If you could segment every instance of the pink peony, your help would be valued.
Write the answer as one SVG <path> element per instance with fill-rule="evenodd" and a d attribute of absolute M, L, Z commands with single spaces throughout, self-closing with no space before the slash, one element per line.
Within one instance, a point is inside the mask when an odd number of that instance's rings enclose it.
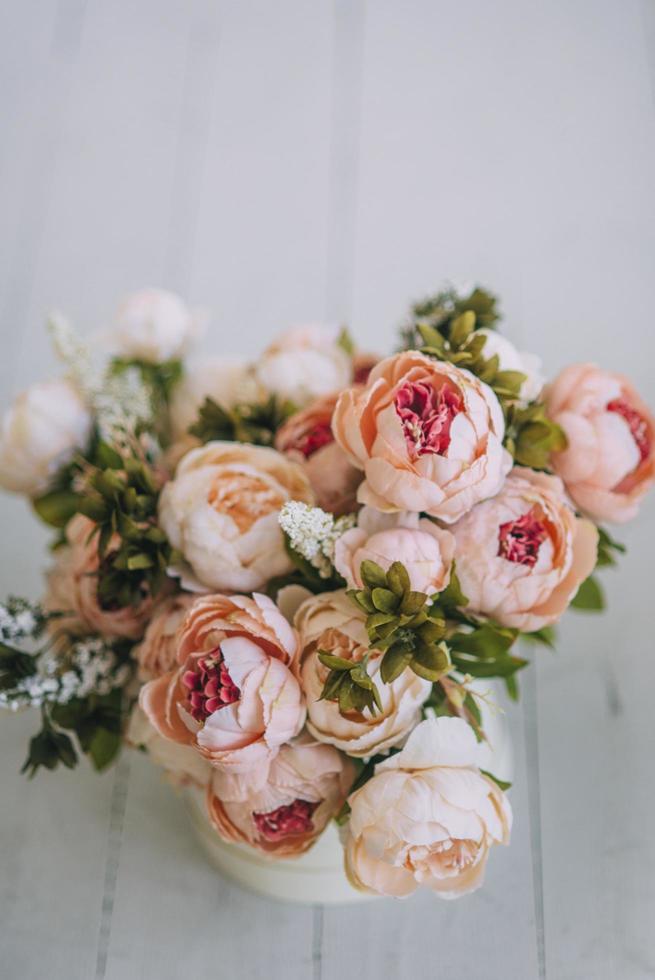
<path fill-rule="evenodd" d="M 468 599 L 470 611 L 491 617 L 502 625 L 526 631 L 534 631 L 559 619 L 582 583 L 594 569 L 596 563 L 598 532 L 592 522 L 577 517 L 566 500 L 563 484 L 559 478 L 518 467 L 509 475 L 501 492 L 493 499 L 479 504 L 452 528 L 456 543 L 455 561 L 462 590 Z"/>
<path fill-rule="evenodd" d="M 409 574 L 412 589 L 432 595 L 445 589 L 449 583 L 455 544 L 452 534 L 436 525 L 433 521 L 415 514 L 383 514 L 365 506 L 359 513 L 357 527 L 350 529 L 337 539 L 335 547 L 335 567 L 351 587 L 361 589 L 363 584 L 359 570 L 363 561 L 371 560 L 387 570 L 394 561 L 402 562 Z"/>
<path fill-rule="evenodd" d="M 297 654 L 297 636 L 271 600 L 258 594 L 253 597 L 215 595 L 199 598 L 193 603 L 178 634 L 177 667 L 141 688 L 140 704 L 150 721 L 161 735 L 181 744 L 192 745 L 217 768 L 229 774 L 250 772 L 252 784 L 258 786 L 265 782 L 268 766 L 282 744 L 298 734 L 304 722 L 305 710 L 299 685 L 290 668 Z"/>
<path fill-rule="evenodd" d="M 221 837 L 228 842 L 245 843 L 273 857 L 294 857 L 306 852 L 341 808 L 355 777 L 354 765 L 348 759 L 332 747 L 318 743 L 306 734 L 281 748 L 270 766 L 266 784 L 253 794 L 248 783 L 236 776 L 227 790 L 221 772 L 216 773 L 207 798 L 210 819 Z"/>
<path fill-rule="evenodd" d="M 336 701 L 319 700 L 329 672 L 317 657 L 321 651 L 352 661 L 361 661 L 369 646 L 364 618 L 343 591 L 315 595 L 303 603 L 296 614 L 295 621 L 301 640 L 301 680 L 307 703 L 308 718 L 307 729 L 320 741 L 330 744 L 355 757 L 367 757 L 402 743 L 420 719 L 421 706 L 430 694 L 431 684 L 407 669 L 390 684 L 384 684 L 379 677 L 382 654 L 376 651 L 370 653 L 367 668 L 379 691 L 382 709 L 374 714 L 368 709 L 342 714 Z"/>
<path fill-rule="evenodd" d="M 361 471 L 352 466 L 342 449 L 335 442 L 331 427 L 331 420 L 339 394 L 329 394 L 316 399 L 304 409 L 292 415 L 278 431 L 275 442 L 276 448 L 290 459 L 302 465 L 314 492 L 318 506 L 337 515 L 347 513 L 356 509 L 356 492 L 361 479 Z"/>
<path fill-rule="evenodd" d="M 655 421 L 648 408 L 628 380 L 618 374 L 602 370 L 592 364 L 577 364 L 567 368 L 546 388 L 545 397 L 550 417 L 564 429 L 568 440 L 568 448 L 553 455 L 553 467 L 565 483 L 569 493 L 579 508 L 595 520 L 622 523 L 636 516 L 641 499 L 655 481 Z"/>
<path fill-rule="evenodd" d="M 447 523 L 453 523 L 479 501 L 497 493 L 511 465 L 511 457 L 502 445 L 504 422 L 500 405 L 491 389 L 468 372 L 409 350 L 386 359 L 373 368 L 365 388 L 351 388 L 342 393 L 338 401 L 332 423 L 334 435 L 353 463 L 364 470 L 365 478 L 358 491 L 358 500 L 384 512 L 402 511 L 425 512 Z"/>
<path fill-rule="evenodd" d="M 424 721 L 414 729 L 404 749 L 376 766 L 374 776 L 349 798 L 351 809 L 345 853 L 347 874 L 354 886 L 362 890 L 385 895 L 403 897 L 412 894 L 420 884 L 444 898 L 454 898 L 477 889 L 482 883 L 490 848 L 497 843 L 508 844 L 512 818 L 510 806 L 505 796 L 493 781 L 480 772 L 476 764 L 478 748 L 473 730 L 461 719 L 443 717 Z"/>
<path fill-rule="evenodd" d="M 58 550 L 55 564 L 48 575 L 48 588 L 44 604 L 50 611 L 65 611 L 68 615 L 59 624 L 76 633 L 99 633 L 108 637 L 123 637 L 136 641 L 142 636 L 152 612 L 153 603 L 149 595 L 144 592 L 142 601 L 136 606 L 105 608 L 98 598 L 98 535 L 96 527 L 88 518 L 78 514 L 68 524 L 66 530 L 66 545 Z"/>

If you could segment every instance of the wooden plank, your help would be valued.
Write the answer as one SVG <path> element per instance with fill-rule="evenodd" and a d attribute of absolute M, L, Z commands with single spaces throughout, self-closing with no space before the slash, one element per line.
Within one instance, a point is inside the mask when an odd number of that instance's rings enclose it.
<path fill-rule="evenodd" d="M 325 233 L 327 209 L 327 135 L 331 31 L 327 11 L 295 2 L 272 7 L 264 3 L 221 6 L 218 20 L 206 22 L 213 5 L 197 5 L 189 28 L 183 116 L 180 125 L 167 266 L 176 284 L 190 283 L 193 296 L 219 312 L 206 343 L 208 350 L 226 344 L 251 355 L 254 343 L 266 344 L 271 332 L 289 320 L 287 304 L 301 297 L 322 316 L 325 303 Z M 266 902 L 220 879 L 202 858 L 181 805 L 147 761 L 137 757 L 132 766 L 104 974 L 108 978 L 178 978 L 183 970 L 200 976 L 215 972 L 251 977 L 283 969 L 285 977 L 306 977 L 317 952 L 313 909 Z M 300 221 L 314 242 L 289 238 L 287 224 Z M 196 96 L 206 99 L 202 107 L 195 104 Z"/>
<path fill-rule="evenodd" d="M 326 308 L 327 242 L 330 147 L 332 7 L 329 3 L 309 4 L 294 0 L 271 4 L 263 0 L 225 6 L 204 166 L 190 280 L 191 298 L 212 310 L 212 325 L 205 344 L 208 348 L 252 355 L 282 329 L 300 322 L 325 319 Z"/>

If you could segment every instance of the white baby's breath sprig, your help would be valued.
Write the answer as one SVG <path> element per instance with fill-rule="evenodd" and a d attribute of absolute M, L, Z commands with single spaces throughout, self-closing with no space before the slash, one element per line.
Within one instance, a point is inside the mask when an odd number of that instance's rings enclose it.
<path fill-rule="evenodd" d="M 333 515 L 317 507 L 312 507 L 299 501 L 290 501 L 282 507 L 279 517 L 279 523 L 289 540 L 291 547 L 317 570 L 322 578 L 329 578 L 333 573 L 334 548 L 338 538 L 354 525 L 356 520 L 355 515 L 347 515 L 336 519 Z"/>
<path fill-rule="evenodd" d="M 72 644 L 63 656 L 55 651 L 49 649 L 38 656 L 36 673 L 20 678 L 13 687 L 0 693 L 0 707 L 14 711 L 26 707 L 39 707 L 45 703 L 67 704 L 74 699 L 83 699 L 92 694 L 103 696 L 126 683 L 130 675 L 130 666 L 120 660 L 112 646 L 100 637 L 81 639 Z"/>

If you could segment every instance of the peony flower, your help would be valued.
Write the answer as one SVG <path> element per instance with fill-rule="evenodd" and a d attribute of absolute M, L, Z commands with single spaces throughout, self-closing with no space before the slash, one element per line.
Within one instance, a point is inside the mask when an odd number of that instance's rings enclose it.
<path fill-rule="evenodd" d="M 253 793 L 237 779 L 231 794 L 224 795 L 221 773 L 217 772 L 207 798 L 209 816 L 220 836 L 227 841 L 247 844 L 273 857 L 295 857 L 309 850 L 328 823 L 340 810 L 355 777 L 355 770 L 350 760 L 328 745 L 320 744 L 305 734 L 282 748 L 271 764 L 266 783 L 259 791 Z"/>
<path fill-rule="evenodd" d="M 291 669 L 297 655 L 297 636 L 272 601 L 261 594 L 253 597 L 212 595 L 199 598 L 193 603 L 179 632 L 176 668 L 145 685 L 140 694 L 141 707 L 159 734 L 180 744 L 192 746 L 206 759 L 228 776 L 248 772 L 253 790 L 265 783 L 269 766 L 280 746 L 299 733 L 304 722 L 305 712 L 300 687 Z"/>
<path fill-rule="evenodd" d="M 48 589 L 44 605 L 50 611 L 63 611 L 69 614 L 62 622 L 69 631 L 79 633 L 96 632 L 108 637 L 123 637 L 136 641 L 142 636 L 152 613 L 153 600 L 146 592 L 138 606 L 103 608 L 98 597 L 98 534 L 94 533 L 97 525 L 82 515 L 76 514 L 68 524 L 66 530 L 66 545 L 56 551 L 56 563 L 48 575 Z"/>
<path fill-rule="evenodd" d="M 469 600 L 469 610 L 492 618 L 502 625 L 532 632 L 558 620 L 596 564 L 598 533 L 592 522 L 577 517 L 566 500 L 563 484 L 559 478 L 518 467 L 509 475 L 501 492 L 493 499 L 479 504 L 452 528 L 456 543 L 455 556 L 458 575 L 462 590 Z"/>
<path fill-rule="evenodd" d="M 642 498 L 655 481 L 655 419 L 630 382 L 621 375 L 601 369 L 592 364 L 577 364 L 567 368 L 546 388 L 545 397 L 549 416 L 564 429 L 568 440 L 568 448 L 553 455 L 553 465 L 577 506 L 595 520 L 622 523 L 636 516 Z"/>
<path fill-rule="evenodd" d="M 290 329 L 279 336 L 265 351 L 255 366 L 256 379 L 268 391 L 302 406 L 314 398 L 345 387 L 352 381 L 352 362 L 338 342 L 338 328 L 311 324 Z"/>
<path fill-rule="evenodd" d="M 33 385 L 19 395 L 0 422 L 0 486 L 8 490 L 34 497 L 46 492 L 58 470 L 68 464 L 76 451 L 85 449 L 90 437 L 92 421 L 89 411 L 75 387 L 64 378 Z"/>
<path fill-rule="evenodd" d="M 342 714 L 336 701 L 319 700 L 329 671 L 318 659 L 319 651 L 354 661 L 361 661 L 370 646 L 363 618 L 344 591 L 315 595 L 301 605 L 295 617 L 295 624 L 300 634 L 301 651 L 300 676 L 307 703 L 308 718 L 307 728 L 316 738 L 356 757 L 368 757 L 402 743 L 420 719 L 421 706 L 430 694 L 431 684 L 407 669 L 391 684 L 384 684 L 379 677 L 382 654 L 376 651 L 370 653 L 367 668 L 369 674 L 377 686 L 383 710 L 372 714 L 368 708 L 361 712 Z"/>
<path fill-rule="evenodd" d="M 477 742 L 472 729 L 462 719 L 442 717 L 424 721 L 414 729 L 404 749 L 376 766 L 374 776 L 349 798 L 351 810 L 345 850 L 346 872 L 353 885 L 361 890 L 391 896 L 404 897 L 414 892 L 419 885 L 424 885 L 443 898 L 454 898 L 477 889 L 482 883 L 490 848 L 497 843 L 508 844 L 512 820 L 511 808 L 505 796 L 495 783 L 477 769 Z"/>
<path fill-rule="evenodd" d="M 207 358 L 200 363 L 187 368 L 182 379 L 174 388 L 170 406 L 172 438 L 176 442 L 183 440 L 188 436 L 188 429 L 197 421 L 199 411 L 206 399 L 210 398 L 225 409 L 229 409 L 239 402 L 243 401 L 247 402 L 255 400 L 258 394 L 258 389 L 247 366 L 239 360 L 220 358 Z"/>
<path fill-rule="evenodd" d="M 158 289 L 145 289 L 129 295 L 117 312 L 111 339 L 113 348 L 120 356 L 152 363 L 160 363 L 181 357 L 186 351 L 199 330 L 199 316 L 191 311 L 179 296 L 169 291 Z"/>
<path fill-rule="evenodd" d="M 229 442 L 212 442 L 188 453 L 179 464 L 174 479 L 164 486 L 159 505 L 159 520 L 172 545 L 182 553 L 195 578 L 183 578 L 183 586 L 200 590 L 222 589 L 247 592 L 261 588 L 270 578 L 291 571 L 292 565 L 285 551 L 283 535 L 278 523 L 278 514 L 283 504 L 291 499 L 312 503 L 313 497 L 308 481 L 301 467 L 272 449 Z"/>
<path fill-rule="evenodd" d="M 510 341 L 496 330 L 485 328 L 476 331 L 476 337 L 481 335 L 487 338 L 481 355 L 487 359 L 497 356 L 499 371 L 517 371 L 526 375 L 519 394 L 520 400 L 525 403 L 537 400 L 544 386 L 544 380 L 541 370 L 541 359 L 536 355 L 525 352 L 519 352 Z"/>
<path fill-rule="evenodd" d="M 182 593 L 166 597 L 161 603 L 156 605 L 142 641 L 132 650 L 132 657 L 137 661 L 139 679 L 146 681 L 158 677 L 172 669 L 176 664 L 179 632 L 188 611 L 196 598 L 192 595 Z"/>
<path fill-rule="evenodd" d="M 151 761 L 156 765 L 164 769 L 167 777 L 172 784 L 180 787 L 194 785 L 202 789 L 208 786 L 213 770 L 210 764 L 195 751 L 192 747 L 174 742 L 161 736 L 152 725 L 138 704 L 132 711 L 125 736 L 128 745 L 146 750 Z"/>
<path fill-rule="evenodd" d="M 430 595 L 440 592 L 449 585 L 452 562 L 455 548 L 455 540 L 450 532 L 439 527 L 431 520 L 410 513 L 383 514 L 369 507 L 365 507 L 359 512 L 357 526 L 347 531 L 336 541 L 334 562 L 336 569 L 352 588 L 362 589 L 364 585 L 360 573 L 362 561 L 369 560 L 375 562 L 386 571 L 394 561 L 400 561 L 407 569 L 412 589 Z"/>
<path fill-rule="evenodd" d="M 304 409 L 292 415 L 276 433 L 275 448 L 303 466 L 316 497 L 318 506 L 338 516 L 356 510 L 356 492 L 361 479 L 361 471 L 352 466 L 342 449 L 335 442 L 331 427 L 331 421 L 338 395 L 334 393 L 317 398 Z"/>
<path fill-rule="evenodd" d="M 423 511 L 448 523 L 455 521 L 479 501 L 497 493 L 511 465 L 511 457 L 502 445 L 504 422 L 499 402 L 489 387 L 467 372 L 414 351 L 408 351 L 389 357 L 374 368 L 364 389 L 350 388 L 339 397 L 332 423 L 334 435 L 353 463 L 364 470 L 365 478 L 358 491 L 358 501 L 382 511 Z"/>

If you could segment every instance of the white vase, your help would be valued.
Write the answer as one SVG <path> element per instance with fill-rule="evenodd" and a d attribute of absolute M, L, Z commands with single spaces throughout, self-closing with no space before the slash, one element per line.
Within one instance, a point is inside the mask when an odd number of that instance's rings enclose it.
<path fill-rule="evenodd" d="M 243 844 L 226 843 L 217 834 L 207 816 L 204 791 L 188 787 L 184 792 L 190 818 L 198 839 L 211 863 L 227 878 L 263 896 L 296 903 L 344 904 L 367 901 L 378 897 L 357 891 L 347 880 L 343 868 L 343 849 L 336 824 L 331 822 L 311 850 L 296 859 L 273 859 Z M 489 742 L 480 746 L 480 767 L 507 781 L 512 778 L 512 755 L 505 717 L 499 710 L 493 711 L 482 702 L 482 722 Z M 482 692 L 488 692 L 491 685 L 478 682 L 475 686 Z"/>

